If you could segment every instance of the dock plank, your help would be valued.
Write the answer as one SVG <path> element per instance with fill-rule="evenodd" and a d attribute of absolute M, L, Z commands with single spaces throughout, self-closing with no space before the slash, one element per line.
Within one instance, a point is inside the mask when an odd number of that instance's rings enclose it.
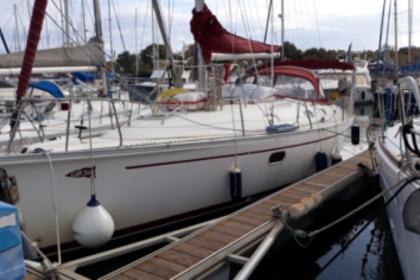
<path fill-rule="evenodd" d="M 122 279 L 127 279 L 146 280 L 163 280 L 166 278 L 159 277 L 154 274 L 149 273 L 138 269 L 134 267 L 122 273 L 122 276 L 127 277 L 132 277 L 130 278 L 124 278 Z M 121 279 L 119 278 L 111 278 L 114 279 Z"/>
<path fill-rule="evenodd" d="M 212 226 L 212 230 L 216 231 L 222 234 L 226 234 L 237 238 L 249 232 L 249 230 L 247 229 L 240 228 L 229 226 L 229 224 L 225 223 L 221 224 L 219 224 L 213 227 Z"/>
<path fill-rule="evenodd" d="M 216 231 L 215 231 L 211 228 L 206 231 L 202 233 L 199 234 L 199 236 L 201 236 L 226 244 L 228 244 L 233 241 L 237 239 L 237 238 L 232 236 L 226 235 L 222 235 Z"/>
<path fill-rule="evenodd" d="M 177 274 L 176 272 L 169 269 L 163 266 L 157 265 L 155 262 L 155 257 L 151 259 L 147 260 L 140 265 L 135 266 L 134 268 L 138 269 L 138 271 L 145 273 L 147 273 L 163 279 L 167 279 Z"/>
<path fill-rule="evenodd" d="M 250 218 L 243 215 L 235 215 L 234 217 L 233 215 L 231 219 L 240 223 L 243 223 L 255 226 L 255 227 L 259 226 L 264 223 L 263 222 L 255 220 L 249 219 Z"/>
<path fill-rule="evenodd" d="M 134 279 L 176 279 L 186 271 L 191 274 L 192 269 L 196 269 L 198 263 L 202 264 L 203 261 L 211 262 L 210 256 L 217 256 L 248 235 L 253 233 L 258 234 L 257 229 L 264 229 L 268 224 L 273 223 L 272 207 L 279 207 L 284 211 L 293 204 L 298 202 L 303 198 L 315 194 L 320 193 L 328 188 L 332 188 L 338 185 L 337 183 L 350 176 L 353 176 L 359 170 L 358 163 L 363 163 L 369 166 L 371 162 L 369 152 L 366 151 L 348 160 L 340 162 L 329 168 L 291 185 L 261 200 L 234 213 L 219 222 L 168 246 L 168 248 L 139 262 L 135 267 L 129 268 L 118 276 L 129 277 L 144 277 Z M 128 280 L 132 278 L 119 278 L 113 277 L 114 280 L 124 279 Z M 148 274 L 151 278 L 143 278 Z"/>
<path fill-rule="evenodd" d="M 251 231 L 255 227 L 252 225 L 240 223 L 231 219 L 224 221 L 224 225 L 237 229 L 245 230 L 247 232 Z"/>
<path fill-rule="evenodd" d="M 184 254 L 180 254 L 180 252 L 170 248 L 170 249 L 163 252 L 158 256 L 166 260 L 173 262 L 177 264 L 182 265 L 189 267 L 195 264 L 200 261 L 200 258 L 189 255 Z"/>
<path fill-rule="evenodd" d="M 157 257 L 149 260 L 149 261 L 152 265 L 166 268 L 171 271 L 175 273 L 178 273 L 184 270 L 189 267 L 184 265 L 180 265 L 169 261 L 158 257 Z"/>
<path fill-rule="evenodd" d="M 193 238 L 189 239 L 184 242 L 196 245 L 200 247 L 209 249 L 210 250 L 216 251 L 224 247 L 227 244 L 221 242 L 206 238 L 202 236 L 196 236 Z"/>
<path fill-rule="evenodd" d="M 272 216 L 271 214 L 267 213 L 265 215 L 260 212 L 255 211 L 251 209 L 248 210 L 243 212 L 242 211 L 241 215 L 248 217 L 254 220 L 262 222 L 261 223 L 261 224 L 265 222 L 271 218 Z"/>
<path fill-rule="evenodd" d="M 114 277 L 112 278 L 115 280 L 134 280 L 137 278 L 130 277 L 126 275 L 122 274 L 119 274 Z M 142 278 L 145 279 L 147 278 Z M 151 279 L 153 278 L 148 278 Z"/>
<path fill-rule="evenodd" d="M 200 258 L 204 258 L 210 255 L 210 254 L 214 251 L 203 247 L 198 246 L 194 244 L 183 242 L 182 242 L 173 247 L 173 249 L 183 253 L 183 254 L 187 254 L 192 256 Z"/>

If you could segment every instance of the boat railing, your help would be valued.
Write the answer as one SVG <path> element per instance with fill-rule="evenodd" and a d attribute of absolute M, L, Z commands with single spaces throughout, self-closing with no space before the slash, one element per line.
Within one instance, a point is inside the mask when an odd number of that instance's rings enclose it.
<path fill-rule="evenodd" d="M 127 100 L 116 100 L 112 98 L 88 97 L 82 97 L 49 98 L 26 98 L 21 101 L 21 105 L 17 107 L 11 117 L 15 124 L 10 131 L 10 138 L 7 144 L 7 152 L 9 153 L 17 149 L 21 148 L 22 140 L 25 144 L 34 142 L 45 142 L 58 136 L 66 136 L 66 145 L 65 150 L 68 151 L 69 137 L 77 131 L 79 139 L 82 139 L 82 133 L 84 130 L 97 131 L 105 129 L 117 129 L 119 136 L 119 145 L 122 146 L 121 126 L 124 122 L 128 121 L 130 105 Z M 95 126 L 89 127 L 86 122 L 94 119 Z M 124 113 L 124 119 L 120 121 L 119 116 Z M 18 139 L 20 143 L 13 147 Z M 119 103 L 118 108 L 116 108 L 115 103 Z M 92 104 L 99 104 L 94 108 Z M 72 112 L 72 108 L 80 107 L 76 109 Z M 74 128 L 69 127 L 73 124 L 75 124 Z M 28 108 L 32 109 L 28 114 Z"/>
<path fill-rule="evenodd" d="M 232 137 L 259 137 L 267 134 L 266 128 L 272 126 L 288 125 L 305 130 L 310 129 L 316 129 L 316 123 L 320 123 L 324 115 L 319 113 L 324 103 L 319 104 L 310 100 L 291 100 L 283 102 L 277 99 L 262 100 L 251 107 L 244 106 L 249 100 L 245 99 L 229 100 L 224 99 L 224 105 L 214 111 L 208 111 L 203 107 L 192 107 L 190 103 L 174 102 L 145 104 L 140 102 L 131 102 L 126 94 L 123 99 L 104 97 L 85 96 L 57 98 L 39 98 L 25 99 L 26 104 L 32 104 L 36 108 L 33 116 L 25 116 L 25 110 L 23 105 L 19 110 L 21 118 L 25 119 L 26 131 L 21 126 L 18 131 L 16 142 L 8 142 L 8 151 L 20 152 L 23 148 L 21 141 L 27 148 L 27 152 L 32 152 L 37 148 L 49 145 L 29 145 L 27 140 L 29 133 L 34 142 L 47 142 L 57 138 L 57 144 L 51 144 L 56 150 L 67 151 L 85 148 L 85 139 L 92 137 L 96 139 L 93 145 L 110 145 L 114 147 L 165 144 L 171 145 L 178 142 L 193 141 L 212 141 L 218 139 L 228 139 Z M 43 104 L 53 103 L 55 104 L 53 112 L 47 116 L 42 116 L 48 106 Z M 335 113 L 331 110 L 326 110 L 329 117 Z M 291 106 L 296 109 L 286 108 L 280 106 Z M 289 110 L 288 115 L 284 115 L 285 109 Z M 29 125 L 34 126 L 29 132 Z M 60 124 L 54 128 L 55 122 Z M 226 112 L 221 115 L 221 110 Z M 12 144 L 16 144 L 12 149 Z"/>

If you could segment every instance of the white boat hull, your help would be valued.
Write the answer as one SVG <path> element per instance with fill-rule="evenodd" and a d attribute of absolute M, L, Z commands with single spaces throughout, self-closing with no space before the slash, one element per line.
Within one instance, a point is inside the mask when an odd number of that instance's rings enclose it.
<path fill-rule="evenodd" d="M 357 87 L 356 85 L 355 98 L 355 103 L 357 104 L 361 104 L 370 103 L 374 101 L 374 97 L 373 93 L 369 87 Z"/>
<path fill-rule="evenodd" d="M 111 148 L 95 149 L 93 156 L 93 163 L 96 168 L 96 181 L 97 198 L 113 217 L 116 230 L 121 230 L 230 201 L 229 171 L 234 164 L 236 150 L 237 158 L 237 165 L 242 172 L 242 189 L 243 197 L 263 192 L 301 179 L 315 172 L 315 155 L 320 149 L 328 155 L 342 148 L 343 137 L 336 134 L 345 132 L 353 122 L 351 117 L 347 121 L 330 128 L 333 132 L 323 131 L 281 133 L 236 140 L 236 148 L 233 140 L 210 141 L 205 143 L 180 143 L 172 145 L 123 147 L 119 149 Z M 73 241 L 71 226 L 77 214 L 86 204 L 90 197 L 90 179 L 65 177 L 71 172 L 86 167 L 90 167 L 90 154 L 87 150 L 83 152 L 74 151 L 57 153 L 51 153 L 55 186 L 51 184 L 50 165 L 47 156 L 43 154 L 11 155 L 3 158 L 1 167 L 6 170 L 9 176 L 16 176 L 20 197 L 18 204 L 22 213 L 25 231 L 31 239 L 36 240 L 41 248 L 52 246 L 56 243 L 55 222 L 52 191 L 52 187 L 56 187 L 57 211 L 59 220 L 60 240 L 64 243 Z M 280 162 L 269 164 L 271 154 L 285 150 L 285 158 Z"/>
<path fill-rule="evenodd" d="M 420 181 L 417 180 L 410 183 L 402 189 L 396 197 L 392 199 L 387 207 L 387 213 L 391 231 L 399 259 L 402 271 L 405 279 L 417 279 L 420 274 L 420 267 L 418 263 L 420 248 L 420 235 L 406 229 L 404 224 L 403 215 L 403 210 L 408 197 L 416 190 L 420 188 Z M 389 190 L 385 195 L 383 200 L 388 201 L 401 188 L 397 187 L 390 190 L 389 189 L 399 182 L 409 177 L 410 175 L 409 171 L 402 171 L 400 167 L 395 159 L 400 159 L 399 138 L 391 138 L 387 139 L 385 145 L 377 145 L 377 150 L 379 162 L 380 180 L 380 186 L 382 190 Z M 392 137 L 397 130 L 392 129 L 388 135 Z"/>

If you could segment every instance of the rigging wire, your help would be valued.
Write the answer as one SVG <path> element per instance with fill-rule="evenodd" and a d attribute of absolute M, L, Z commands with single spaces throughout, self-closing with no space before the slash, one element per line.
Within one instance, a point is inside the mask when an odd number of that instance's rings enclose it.
<path fill-rule="evenodd" d="M 269 5 L 267 17 L 265 29 L 264 38 L 263 42 L 266 43 L 267 39 L 268 28 L 269 26 L 269 21 L 272 14 L 272 10 L 273 0 L 270 0 Z"/>
<path fill-rule="evenodd" d="M 230 29 L 233 33 L 233 23 L 232 14 L 231 1 L 227 1 L 228 3 L 229 19 Z"/>
<path fill-rule="evenodd" d="M 61 32 L 63 32 L 63 35 L 68 37 L 71 42 L 72 43 L 76 45 L 80 45 L 80 40 L 83 41 L 83 37 L 77 30 L 74 26 L 70 18 L 66 17 L 65 16 L 61 8 L 58 6 L 57 5 L 54 0 L 52 2 L 59 14 L 66 22 L 66 20 L 70 21 L 68 23 L 72 30 L 73 30 L 75 37 L 75 39 L 74 39 L 65 31 L 63 26 L 59 25 L 55 19 L 53 19 L 50 13 L 46 12 L 47 17 L 52 21 Z"/>
<path fill-rule="evenodd" d="M 116 9 L 115 8 L 114 1 L 112 0 L 112 4 L 114 12 L 115 17 L 116 15 L 116 20 L 118 28 L 120 35 L 120 37 L 124 52 L 125 51 L 127 51 L 124 39 L 122 35 L 121 27 L 120 23 L 119 18 L 117 15 Z"/>
<path fill-rule="evenodd" d="M 324 46 L 322 44 L 320 32 L 318 19 L 318 15 L 315 3 L 315 0 L 313 0 L 313 4 L 315 17 L 316 27 L 319 41 L 320 47 Z"/>
<path fill-rule="evenodd" d="M 27 33 L 25 25 L 23 22 L 22 17 L 18 10 L 17 11 L 18 20 L 19 20 L 21 25 L 23 28 L 23 39 L 25 43 L 25 39 L 27 38 Z"/>
<path fill-rule="evenodd" d="M 239 2 L 238 5 L 241 12 L 243 23 L 244 21 L 245 30 L 245 34 L 246 32 L 247 38 L 251 37 L 249 35 L 249 29 L 247 27 L 242 8 L 242 6 Z M 252 58 L 252 64 L 254 68 L 255 73 L 258 74 L 257 68 L 256 65 L 255 57 L 253 55 Z M 248 39 L 247 42 L 248 40 L 249 47 L 252 53 L 252 49 L 250 40 Z"/>
<path fill-rule="evenodd" d="M 146 13 L 144 18 L 143 29 L 141 38 L 144 38 L 145 34 L 147 20 L 148 18 L 148 14 L 150 7 L 149 8 L 150 1 L 148 1 L 147 4 L 146 9 Z M 135 50 L 135 54 L 138 56 L 141 53 L 138 51 L 143 49 L 143 44 L 145 40 L 141 40 L 140 46 L 139 50 Z"/>
<path fill-rule="evenodd" d="M 420 179 L 420 178 L 415 175 L 412 175 L 408 177 L 399 181 L 390 187 L 382 191 L 376 195 L 360 205 L 359 206 L 343 216 L 319 229 L 309 232 L 309 233 L 303 230 L 295 230 L 288 225 L 287 224 L 287 228 L 293 232 L 291 232 L 296 241 L 298 236 L 299 237 L 307 238 L 308 240 L 307 244 L 303 244 L 299 242 L 297 243 L 306 247 L 308 246 L 315 236 L 327 230 L 369 206 L 376 201 L 384 196 L 388 192 L 400 186 L 396 192 L 386 201 L 384 208 L 400 193 L 405 186 L 415 180 Z M 358 165 L 370 171 L 372 171 L 362 164 Z"/>
<path fill-rule="evenodd" d="M 173 22 L 174 12 L 174 0 L 172 0 L 172 6 L 171 8 L 170 0 L 168 0 L 168 36 L 167 34 L 169 42 L 171 41 L 171 35 Z"/>

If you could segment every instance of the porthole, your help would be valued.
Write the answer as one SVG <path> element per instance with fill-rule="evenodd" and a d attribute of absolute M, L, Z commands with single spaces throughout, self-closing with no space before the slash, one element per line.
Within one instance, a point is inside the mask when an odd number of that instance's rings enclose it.
<path fill-rule="evenodd" d="M 281 163 L 284 159 L 286 154 L 284 151 L 279 151 L 281 152 L 276 152 L 270 155 L 269 160 L 269 164 L 277 164 Z"/>

